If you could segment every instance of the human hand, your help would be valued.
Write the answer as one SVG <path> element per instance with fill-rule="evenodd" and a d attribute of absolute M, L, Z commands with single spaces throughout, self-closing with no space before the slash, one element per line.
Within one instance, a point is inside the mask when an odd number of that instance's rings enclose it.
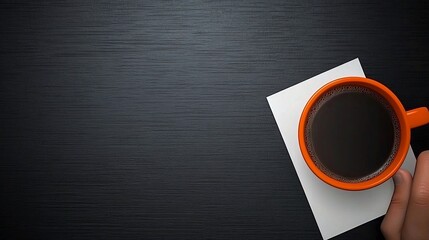
<path fill-rule="evenodd" d="M 390 205 L 381 225 L 381 230 L 386 240 L 429 240 L 429 150 L 421 153 L 417 160 L 414 177 L 412 177 L 410 173 L 402 169 L 397 172 L 393 178 L 395 185 L 394 193 Z"/>

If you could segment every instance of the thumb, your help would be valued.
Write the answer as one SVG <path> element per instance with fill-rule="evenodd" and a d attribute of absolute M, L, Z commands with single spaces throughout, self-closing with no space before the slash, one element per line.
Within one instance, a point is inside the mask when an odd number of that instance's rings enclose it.
<path fill-rule="evenodd" d="M 390 205 L 381 225 L 381 230 L 386 240 L 400 240 L 401 236 L 401 231 L 405 216 L 411 189 L 412 179 L 410 173 L 404 170 L 400 169 L 393 178 L 395 185 L 394 193 L 393 194 Z"/>

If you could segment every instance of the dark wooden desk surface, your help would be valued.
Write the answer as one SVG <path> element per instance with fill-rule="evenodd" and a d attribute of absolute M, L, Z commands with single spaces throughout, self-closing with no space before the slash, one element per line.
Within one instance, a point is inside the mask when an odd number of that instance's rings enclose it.
<path fill-rule="evenodd" d="M 400 97 L 407 109 L 429 104 L 429 54 L 428 7 L 401 3 L 353 3 L 339 0 L 332 4 L 292 1 L 120 1 L 89 1 L 8 1 L 0 3 L 1 48 L 0 117 L 0 217 L 0 239 L 322 239 L 265 98 L 264 97 L 359 56 L 367 75 L 387 85 Z M 379 229 L 381 218 L 340 236 L 335 239 L 382 239 Z M 429 147 L 429 126 L 413 130 L 412 143 L 416 153 Z"/>

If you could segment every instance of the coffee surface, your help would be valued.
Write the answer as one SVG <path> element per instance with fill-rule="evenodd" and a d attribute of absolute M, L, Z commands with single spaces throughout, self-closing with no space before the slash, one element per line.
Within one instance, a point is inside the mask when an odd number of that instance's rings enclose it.
<path fill-rule="evenodd" d="M 371 90 L 363 87 L 349 86 L 342 86 L 326 93 L 315 103 L 310 112 L 306 127 L 306 144 L 312 158 L 318 167 L 326 174 L 338 180 L 349 182 L 356 182 L 363 181 L 376 176 L 388 166 L 396 153 L 399 142 L 399 130 L 397 118 L 392 108 L 382 96 Z"/>

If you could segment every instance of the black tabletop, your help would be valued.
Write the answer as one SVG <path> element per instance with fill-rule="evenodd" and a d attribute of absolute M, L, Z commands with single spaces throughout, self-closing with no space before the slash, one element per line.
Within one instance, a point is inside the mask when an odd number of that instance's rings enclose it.
<path fill-rule="evenodd" d="M 359 56 L 367 76 L 378 80 L 393 90 L 407 109 L 429 105 L 429 55 L 428 6 L 401 2 L 365 3 L 338 1 L 329 4 L 318 1 L 120 1 L 3 1 L 0 5 L 1 46 L 0 117 L 0 239 L 322 239 L 267 102 L 267 96 Z M 380 239 L 380 218 L 339 236 L 334 239 Z M 416 154 L 429 147 L 429 126 L 412 130 L 412 145 Z"/>

